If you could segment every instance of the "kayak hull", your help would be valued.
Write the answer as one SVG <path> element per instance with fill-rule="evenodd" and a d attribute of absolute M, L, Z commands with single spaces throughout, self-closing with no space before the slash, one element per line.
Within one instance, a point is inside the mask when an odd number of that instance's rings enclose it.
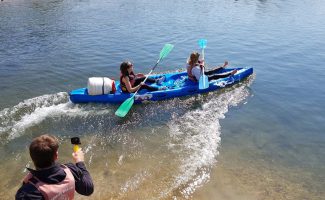
<path fill-rule="evenodd" d="M 221 78 L 216 80 L 211 80 L 209 83 L 209 87 L 203 90 L 199 89 L 199 84 L 189 80 L 186 72 L 177 72 L 173 73 L 152 75 L 153 78 L 158 77 L 165 76 L 166 78 L 164 82 L 160 85 L 152 84 L 153 86 L 157 86 L 159 87 L 164 86 L 168 88 L 167 90 L 160 90 L 151 92 L 143 89 L 139 91 L 137 95 L 135 95 L 135 99 L 134 103 L 141 103 L 149 101 L 159 101 L 177 97 L 187 96 L 192 95 L 214 91 L 219 89 L 239 82 L 251 75 L 253 72 L 253 68 L 235 68 L 231 69 L 227 68 L 220 73 L 230 71 L 234 69 L 238 70 L 236 74 L 225 78 Z M 89 95 L 86 87 L 74 90 L 69 93 L 70 99 L 73 103 L 105 103 L 120 104 L 133 95 L 133 93 L 125 93 L 121 91 L 119 81 L 114 81 L 117 89 L 114 94 L 94 95 Z"/>

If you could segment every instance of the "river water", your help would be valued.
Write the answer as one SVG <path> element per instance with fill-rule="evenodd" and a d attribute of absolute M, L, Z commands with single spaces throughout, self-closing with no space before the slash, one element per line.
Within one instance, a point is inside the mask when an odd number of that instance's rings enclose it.
<path fill-rule="evenodd" d="M 0 195 L 2 199 L 12 199 L 20 185 L 27 167 L 33 167 L 28 154 L 28 146 L 33 138 L 44 133 L 55 134 L 60 140 L 60 163 L 72 162 L 69 137 L 81 136 L 82 147 L 86 153 L 86 163 L 95 183 L 95 192 L 90 199 L 263 199 L 325 199 L 325 116 L 325 69 L 325 0 L 300 1 L 262 0 L 240 1 L 212 0 L 192 1 L 122 0 L 118 1 L 108 0 L 5 0 L 0 2 L 0 86 L 1 90 L 0 107 Z M 249 66 L 254 68 L 254 75 L 241 83 L 209 94 L 174 99 L 160 102 L 134 106 L 126 118 L 118 118 L 113 114 L 119 105 L 99 104 L 76 105 L 69 102 L 68 91 L 85 86 L 89 76 L 104 76 L 119 79 L 119 64 L 126 59 L 134 61 L 136 72 L 148 72 L 158 58 L 159 52 L 165 43 L 172 43 L 176 47 L 156 69 L 154 73 L 182 71 L 190 51 L 199 50 L 197 40 L 205 37 L 208 42 L 205 54 L 206 61 L 210 67 L 228 60 L 231 66 Z M 89 199 L 78 194 L 75 199 Z"/>

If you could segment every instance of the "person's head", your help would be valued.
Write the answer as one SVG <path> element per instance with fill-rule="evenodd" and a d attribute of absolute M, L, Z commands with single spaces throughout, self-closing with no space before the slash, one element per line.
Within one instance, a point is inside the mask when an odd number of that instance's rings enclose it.
<path fill-rule="evenodd" d="M 120 70 L 122 75 L 125 76 L 129 75 L 133 70 L 133 64 L 129 61 L 126 61 L 122 62 L 120 66 Z"/>
<path fill-rule="evenodd" d="M 187 61 L 189 65 L 193 65 L 197 63 L 198 63 L 200 54 L 197 52 L 195 51 L 191 53 L 189 59 L 188 57 L 188 61 Z"/>
<path fill-rule="evenodd" d="M 32 143 L 30 144 L 29 149 L 30 155 L 36 168 L 36 169 L 41 168 L 45 168 L 49 167 L 54 164 L 58 157 L 58 153 L 59 143 L 57 138 L 53 136 L 46 134 L 37 137 L 33 139 Z"/>

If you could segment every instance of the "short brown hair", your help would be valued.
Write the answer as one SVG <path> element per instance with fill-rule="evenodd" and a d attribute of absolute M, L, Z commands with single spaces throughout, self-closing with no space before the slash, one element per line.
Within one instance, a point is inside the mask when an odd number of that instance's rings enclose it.
<path fill-rule="evenodd" d="M 55 161 L 54 157 L 57 151 L 58 151 L 59 145 L 58 139 L 54 136 L 53 136 L 46 134 L 37 137 L 33 139 L 33 140 L 29 147 L 30 155 L 33 161 L 36 168 L 45 168 L 51 166 Z"/>

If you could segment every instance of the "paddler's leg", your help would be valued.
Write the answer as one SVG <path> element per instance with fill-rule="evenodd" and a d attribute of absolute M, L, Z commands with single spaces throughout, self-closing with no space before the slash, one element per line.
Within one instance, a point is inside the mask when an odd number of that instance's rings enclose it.
<path fill-rule="evenodd" d="M 224 69 L 228 64 L 228 60 L 227 62 L 226 60 L 222 66 L 217 66 L 213 69 L 209 71 L 205 71 L 205 75 L 212 75 L 218 73 Z"/>
<path fill-rule="evenodd" d="M 151 86 L 145 84 L 141 86 L 140 90 L 143 89 L 147 89 L 149 91 L 155 91 L 159 90 L 159 88 Z"/>
<path fill-rule="evenodd" d="M 138 85 L 145 80 L 146 77 L 140 77 L 135 79 L 135 84 L 133 85 Z M 156 81 L 156 79 L 148 77 L 146 81 L 146 82 L 151 83 L 155 83 Z"/>
<path fill-rule="evenodd" d="M 208 80 L 210 81 L 211 80 L 215 80 L 220 78 L 224 78 L 235 74 L 237 71 L 236 69 L 230 72 L 219 74 L 215 74 L 211 76 L 208 76 Z"/>
<path fill-rule="evenodd" d="M 206 71 L 203 73 L 208 76 L 211 75 L 216 74 L 223 69 L 223 67 L 219 67 L 212 70 Z"/>

